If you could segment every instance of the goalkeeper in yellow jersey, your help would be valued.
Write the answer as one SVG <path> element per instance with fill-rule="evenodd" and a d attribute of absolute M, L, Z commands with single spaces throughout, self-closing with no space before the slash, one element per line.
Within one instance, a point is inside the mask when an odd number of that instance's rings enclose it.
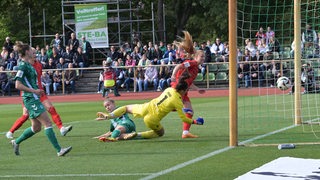
<path fill-rule="evenodd" d="M 131 113 L 135 117 L 143 117 L 146 126 L 152 130 L 138 133 L 138 137 L 145 138 L 145 139 L 152 138 L 160 137 L 164 135 L 164 129 L 160 122 L 167 114 L 173 111 L 177 112 L 182 121 L 190 124 L 194 124 L 203 125 L 204 119 L 200 117 L 195 120 L 189 119 L 191 118 L 186 117 L 185 113 L 189 109 L 183 109 L 183 103 L 181 97 L 187 92 L 188 88 L 188 84 L 186 83 L 183 77 L 176 86 L 175 88 L 168 88 L 157 98 L 153 99 L 149 102 L 142 104 L 135 104 L 123 106 L 118 108 L 109 114 L 98 112 L 96 120 L 102 120 L 113 119 L 121 116 L 126 113 Z M 135 136 L 134 132 L 132 135 Z"/>

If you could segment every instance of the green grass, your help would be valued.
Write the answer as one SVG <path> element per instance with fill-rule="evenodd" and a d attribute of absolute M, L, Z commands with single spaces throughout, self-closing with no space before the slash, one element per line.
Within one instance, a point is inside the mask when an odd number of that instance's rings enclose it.
<path fill-rule="evenodd" d="M 169 169 L 168 173 L 156 177 L 155 179 L 233 179 L 247 172 L 279 157 L 288 156 L 306 158 L 320 158 L 318 153 L 319 145 L 297 145 L 296 149 L 286 150 L 278 150 L 276 146 L 256 147 L 247 147 L 241 146 L 234 148 L 229 148 L 229 111 L 227 96 L 219 98 L 193 98 L 192 103 L 195 110 L 195 117 L 202 115 L 205 119 L 205 126 L 199 126 L 194 125 L 191 130 L 194 134 L 201 135 L 199 139 L 181 139 L 181 133 L 182 123 L 175 112 L 171 113 L 161 121 L 165 129 L 165 135 L 161 138 L 146 140 L 121 141 L 113 143 L 103 143 L 91 138 L 106 132 L 109 128 L 109 121 L 98 122 L 94 120 L 96 111 L 103 111 L 102 102 L 55 103 L 56 108 L 60 114 L 64 123 L 73 125 L 74 129 L 65 137 L 59 136 L 57 128 L 54 128 L 61 146 L 73 146 L 71 153 L 64 157 L 58 158 L 54 150 L 47 140 L 42 131 L 20 145 L 21 156 L 15 156 L 10 145 L 4 135 L 16 118 L 22 114 L 21 105 L 0 105 L 0 179 L 35 179 L 35 176 L 41 179 L 138 179 Z M 246 140 L 293 125 L 293 119 L 292 96 L 280 96 L 240 97 L 238 102 L 239 112 L 239 142 Z M 298 126 L 257 140 L 251 143 L 258 143 L 313 142 L 318 142 L 316 125 L 312 131 L 305 126 Z M 310 98 L 308 103 L 302 105 L 308 107 L 302 111 L 305 118 L 313 119 L 317 115 L 317 95 L 309 95 L 303 99 Z M 135 119 L 138 131 L 148 130 L 141 119 Z M 15 133 L 16 138 L 26 127 L 30 126 L 30 122 L 26 122 L 20 130 Z M 143 102 L 145 101 L 118 101 L 118 105 Z M 197 160 L 189 165 L 189 160 Z M 212 152 L 211 156 L 202 157 Z M 225 147 L 222 153 L 217 152 Z"/>

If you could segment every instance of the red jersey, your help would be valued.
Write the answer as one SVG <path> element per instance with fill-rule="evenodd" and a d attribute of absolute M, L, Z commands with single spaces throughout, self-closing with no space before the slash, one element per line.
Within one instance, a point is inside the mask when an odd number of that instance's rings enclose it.
<path fill-rule="evenodd" d="M 41 82 L 42 68 L 42 64 L 38 61 L 36 60 L 32 65 L 36 71 L 37 73 L 37 78 L 39 89 L 43 89 Z"/>
<path fill-rule="evenodd" d="M 177 85 L 179 79 L 184 72 L 185 74 L 185 71 L 189 71 L 188 72 L 190 76 L 186 81 L 188 85 L 189 88 L 190 86 L 193 82 L 197 76 L 198 72 L 199 72 L 199 68 L 198 63 L 194 60 L 186 60 L 181 64 L 186 68 L 181 69 L 180 68 L 176 74 L 176 78 L 175 76 L 176 81 L 175 82 L 171 82 L 171 86 L 174 87 Z"/>

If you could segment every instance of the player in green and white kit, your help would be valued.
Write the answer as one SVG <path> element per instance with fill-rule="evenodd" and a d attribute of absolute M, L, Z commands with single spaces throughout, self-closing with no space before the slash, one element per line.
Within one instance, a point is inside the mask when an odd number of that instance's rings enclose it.
<path fill-rule="evenodd" d="M 106 133 L 102 135 L 95 137 L 104 142 L 108 141 L 127 140 L 134 138 L 137 135 L 135 123 L 131 120 L 127 113 L 119 117 L 110 120 L 110 130 Z M 111 112 L 116 109 L 115 102 L 114 100 L 108 98 L 102 103 L 105 108 L 107 112 Z"/>
<path fill-rule="evenodd" d="M 15 78 L 16 82 L 15 87 L 24 93 L 22 94 L 24 105 L 28 110 L 32 125 L 28 128 L 16 139 L 11 141 L 14 151 L 15 155 L 20 155 L 19 148 L 20 143 L 36 134 L 36 133 L 41 131 L 42 124 L 45 128 L 45 133 L 51 143 L 56 150 L 58 156 L 63 156 L 69 152 L 72 148 L 71 146 L 66 148 L 61 148 L 57 140 L 54 132 L 52 128 L 52 124 L 50 119 L 46 112 L 46 110 L 40 101 L 40 95 L 45 91 L 38 88 L 37 81 L 37 74 L 35 70 L 29 62 L 35 55 L 35 51 L 28 45 L 21 42 L 17 42 L 16 46 L 19 54 L 21 54 L 22 61 L 19 65 L 18 71 Z"/>

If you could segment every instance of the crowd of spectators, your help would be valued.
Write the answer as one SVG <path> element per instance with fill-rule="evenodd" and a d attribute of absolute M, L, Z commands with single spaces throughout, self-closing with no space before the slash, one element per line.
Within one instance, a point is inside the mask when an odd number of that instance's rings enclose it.
<path fill-rule="evenodd" d="M 116 69 L 117 75 L 115 88 L 130 92 L 135 80 L 137 85 L 136 89 L 139 93 L 151 89 L 154 91 L 161 91 L 170 86 L 170 78 L 174 65 L 183 62 L 186 54 L 184 50 L 177 47 L 174 42 L 166 44 L 161 41 L 157 44 L 150 42 L 144 44 L 139 40 L 131 47 L 129 43 L 125 43 L 119 47 L 111 46 L 107 55 L 112 67 Z M 71 93 L 75 93 L 75 81 L 83 76 L 83 69 L 66 72 L 67 79 L 63 82 L 61 78 L 62 70 L 72 67 L 77 68 L 83 68 L 88 67 L 93 63 L 89 53 L 93 51 L 91 45 L 84 36 L 79 40 L 73 32 L 67 43 L 63 43 L 61 36 L 57 33 L 50 43 L 43 48 L 36 46 L 36 57 L 42 65 L 45 72 L 43 85 L 48 95 L 52 92 L 56 94 L 60 86 L 64 83 Z M 265 83 L 265 71 L 270 72 L 272 79 L 268 85 L 274 86 L 277 78 L 281 76 L 280 69 L 280 63 L 275 61 L 280 54 L 281 48 L 275 32 L 268 26 L 266 32 L 262 26 L 256 33 L 254 39 L 246 39 L 244 49 L 238 48 L 238 86 L 241 87 L 242 83 L 247 88 L 252 86 L 252 81 L 256 80 L 261 88 Z M 203 50 L 205 53 L 205 64 L 198 68 L 204 80 L 205 78 L 207 71 L 206 63 L 215 62 L 229 62 L 229 46 L 227 41 L 222 41 L 218 36 L 212 44 L 210 40 L 200 43 L 194 41 L 194 46 L 196 50 Z M 17 69 L 20 59 L 19 55 L 15 50 L 13 43 L 8 36 L 4 42 L 0 56 L 0 64 L 3 70 L 11 71 Z M 302 32 L 302 42 L 301 49 L 305 52 L 309 52 L 308 57 L 319 57 L 319 44 L 320 32 L 316 33 L 308 23 L 305 31 Z M 2 93 L 10 94 L 10 77 L 0 76 L 8 80 L 2 80 Z M 101 78 L 98 87 L 98 93 L 102 92 Z M 290 55 L 294 56 L 294 41 Z M 62 69 L 55 72 L 49 69 Z M 102 63 L 103 67 L 107 60 Z M 50 78 L 45 82 L 47 76 Z M 265 60 L 270 60 L 267 62 L 262 62 Z M 9 84 L 4 87 L 4 83 Z M 126 66 L 121 68 L 117 66 Z"/>

